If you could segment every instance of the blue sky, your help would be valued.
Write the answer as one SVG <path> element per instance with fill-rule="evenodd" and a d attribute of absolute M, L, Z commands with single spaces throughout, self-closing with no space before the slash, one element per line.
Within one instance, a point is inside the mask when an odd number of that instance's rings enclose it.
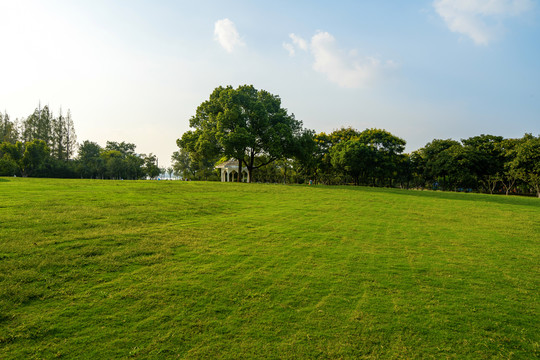
<path fill-rule="evenodd" d="M 5 109 L 12 118 L 28 116 L 40 101 L 57 112 L 60 107 L 72 110 L 79 142 L 89 139 L 104 145 L 106 140 L 134 142 L 139 152 L 157 154 L 161 165 L 168 165 L 177 140 L 189 127 L 189 119 L 216 86 L 250 84 L 280 96 L 284 106 L 309 128 L 328 132 L 343 126 L 385 129 L 407 141 L 407 151 L 415 150 L 435 138 L 465 138 L 483 133 L 519 138 L 526 132 L 540 134 L 540 9 L 538 1 L 527 0 L 349 1 L 158 1 L 126 0 L 62 1 L 0 0 L 0 45 L 0 110 Z"/>

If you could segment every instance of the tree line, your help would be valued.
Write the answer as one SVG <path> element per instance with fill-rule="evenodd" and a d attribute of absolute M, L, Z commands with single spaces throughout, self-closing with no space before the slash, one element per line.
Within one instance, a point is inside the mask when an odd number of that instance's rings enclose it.
<path fill-rule="evenodd" d="M 249 174 L 247 181 L 297 183 L 312 182 L 324 184 L 349 184 L 375 186 L 497 193 L 535 194 L 540 197 L 540 137 L 527 134 L 518 139 L 508 139 L 498 136 L 484 134 L 459 141 L 448 139 L 436 139 L 410 154 L 404 153 L 406 141 L 386 131 L 378 129 L 368 129 L 361 131 L 351 128 L 342 128 L 329 133 L 316 133 L 312 130 L 304 129 L 301 122 L 282 108 L 280 97 L 245 84 L 235 89 L 230 86 L 216 88 L 208 99 L 199 106 L 190 121 L 191 130 L 185 132 L 177 142 L 179 149 L 172 157 L 174 171 L 185 178 L 196 180 L 219 180 L 219 173 L 214 166 L 228 159 L 236 159 L 240 165 L 239 174 L 245 166 Z"/>
<path fill-rule="evenodd" d="M 74 124 L 70 110 L 64 115 L 60 108 L 57 116 L 46 106 L 39 105 L 32 114 L 27 117 L 13 121 L 6 112 L 0 114 L 0 176 L 46 177 L 61 178 L 137 179 L 157 177 L 160 173 L 156 155 L 136 154 L 134 144 L 123 142 L 107 141 L 104 148 L 94 142 L 87 140 L 78 145 Z"/>
<path fill-rule="evenodd" d="M 199 106 L 190 121 L 191 130 L 186 132 L 176 141 L 179 148 L 172 156 L 173 168 L 167 171 L 191 180 L 219 180 L 219 172 L 214 166 L 228 159 L 236 159 L 248 173 L 247 181 L 297 183 L 344 184 L 512 194 L 535 194 L 540 197 L 540 136 L 525 134 L 522 138 L 510 139 L 492 135 L 480 135 L 458 141 L 450 139 L 436 139 L 410 154 L 404 153 L 406 141 L 380 128 L 360 131 L 352 128 L 342 128 L 329 133 L 319 133 L 303 128 L 303 124 L 283 108 L 280 97 L 246 84 L 235 89 L 230 86 L 216 88 L 207 100 Z M 12 121 L 6 112 L 0 114 L 0 176 L 60 177 L 74 178 L 128 179 L 154 178 L 164 171 L 159 169 L 156 156 L 136 153 L 134 143 L 107 141 L 104 148 L 89 139 L 78 145 L 71 111 L 54 113 L 46 106 L 39 106 L 28 117 Z"/>

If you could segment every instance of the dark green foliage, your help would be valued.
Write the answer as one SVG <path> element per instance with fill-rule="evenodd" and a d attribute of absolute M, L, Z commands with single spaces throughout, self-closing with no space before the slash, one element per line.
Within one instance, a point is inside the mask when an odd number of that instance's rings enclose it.
<path fill-rule="evenodd" d="M 55 159 L 67 161 L 73 157 L 76 146 L 76 137 L 73 120 L 72 121 L 70 110 L 68 110 L 67 115 L 63 117 L 62 110 L 57 118 L 53 118 L 51 126 L 52 126 L 52 134 L 50 148 L 51 146 L 51 154 Z"/>
<path fill-rule="evenodd" d="M 356 185 L 358 185 L 360 176 L 364 173 L 364 177 L 368 177 L 368 173 L 372 172 L 377 167 L 378 154 L 375 148 L 368 145 L 358 140 L 346 140 L 348 141 L 341 142 L 332 147 L 330 151 L 331 162 L 334 167 L 338 169 L 342 169 L 353 178 Z"/>
<path fill-rule="evenodd" d="M 108 142 L 106 149 L 102 149 L 97 143 L 86 141 L 80 146 L 78 157 L 74 159 L 59 159 L 52 155 L 53 151 L 48 147 L 45 141 L 36 139 L 26 143 L 18 142 L 14 144 L 6 142 L 0 144 L 0 176 L 48 177 L 57 178 L 70 178 L 79 177 L 83 178 L 132 179 L 140 179 L 148 176 L 153 179 L 158 176 L 160 171 L 157 165 L 157 159 L 155 155 L 135 154 L 135 144 Z"/>
<path fill-rule="evenodd" d="M 16 176 L 20 174 L 20 171 L 19 166 L 16 161 L 11 158 L 5 155 L 0 158 L 0 176 Z"/>
<path fill-rule="evenodd" d="M 469 174 L 476 179 L 479 185 L 492 194 L 498 182 L 499 182 L 504 171 L 504 150 L 502 146 L 503 137 L 499 136 L 487 135 L 482 135 L 469 138 L 462 141 L 465 160 L 464 164 Z"/>
<path fill-rule="evenodd" d="M 297 160 L 303 169 L 309 169 L 306 173 L 307 177 L 321 183 L 330 184 L 337 184 L 346 183 L 352 180 L 356 184 L 366 184 L 384 186 L 391 185 L 403 176 L 399 171 L 403 170 L 401 164 L 404 160 L 402 153 L 405 145 L 405 141 L 384 130 L 376 129 L 367 129 L 361 132 L 351 128 L 341 128 L 329 134 L 321 133 L 313 136 L 313 143 L 311 157 L 312 161 L 306 156 Z"/>
<path fill-rule="evenodd" d="M 55 117 L 47 105 L 43 109 L 40 104 L 32 114 L 20 122 L 21 134 L 17 130 L 17 123 L 11 122 L 6 114 L 0 117 L 0 175 L 43 177 L 76 177 L 75 165 L 72 159 L 76 146 L 76 135 L 70 111 L 67 112 L 67 116 L 63 116 L 61 110 L 59 116 Z"/>
<path fill-rule="evenodd" d="M 70 109 L 65 116 L 60 109 L 59 116 L 55 117 L 47 105 L 43 109 L 40 104 L 31 115 L 21 121 L 21 135 L 17 131 L 17 124 L 10 121 L 8 114 L 0 114 L 0 176 L 48 177 L 57 178 L 70 178 L 79 177 L 83 178 L 138 179 L 146 177 L 155 178 L 161 173 L 157 165 L 157 158 L 153 155 L 135 154 L 135 144 L 123 142 L 108 141 L 104 150 L 98 144 L 88 141 L 83 141 L 77 159 L 73 159 L 74 154 L 77 147 L 75 131 Z"/>
<path fill-rule="evenodd" d="M 515 149 L 515 157 L 511 166 L 517 171 L 519 177 L 529 185 L 533 189 L 536 191 L 536 195 L 540 198 L 540 137 L 534 137 L 530 135 L 525 135 L 521 143 Z"/>
<path fill-rule="evenodd" d="M 492 193 L 504 193 L 508 194 L 512 191 L 526 194 L 531 193 L 540 194 L 536 183 L 536 166 L 540 159 L 540 149 L 536 144 L 540 138 L 527 134 L 521 139 L 505 139 L 499 136 L 481 135 L 465 139 L 460 143 L 453 140 L 434 140 L 421 149 L 414 153 L 412 172 L 414 180 L 421 187 L 428 186 L 436 189 L 481 191 Z"/>
<path fill-rule="evenodd" d="M 0 144 L 0 176 L 22 176 L 41 177 L 64 178 L 71 178 L 76 177 L 76 166 L 75 162 L 56 159 L 50 155 L 50 150 L 42 140 L 35 140 L 24 144 L 20 142 L 13 144 L 6 142 Z"/>
<path fill-rule="evenodd" d="M 122 157 L 126 157 L 130 155 L 135 155 L 135 148 L 136 148 L 135 144 L 128 143 L 124 142 L 120 142 L 108 141 L 106 143 L 105 151 L 117 151 Z"/>
<path fill-rule="evenodd" d="M 248 170 L 248 182 L 253 178 L 253 170 L 264 166 L 276 160 L 294 157 L 299 150 L 298 142 L 302 134 L 302 123 L 287 113 L 286 109 L 282 108 L 280 98 L 264 90 L 257 90 L 251 85 L 243 85 L 234 90 L 231 86 L 215 88 L 208 100 L 204 102 L 197 108 L 196 115 L 191 118 L 190 126 L 196 130 L 186 132 L 178 142 L 179 147 L 189 154 L 195 164 L 200 162 L 201 158 L 214 159 L 224 157 L 238 160 L 240 168 L 238 172 L 242 173 L 241 166 L 246 166 Z M 259 159 L 263 154 L 266 158 L 267 162 L 263 163 Z"/>
<path fill-rule="evenodd" d="M 80 145 L 78 153 L 77 164 L 78 170 L 80 177 L 93 179 L 94 178 L 103 178 L 105 170 L 105 165 L 104 160 L 101 156 L 102 149 L 97 143 L 86 140 Z"/>
<path fill-rule="evenodd" d="M 36 140 L 42 140 L 48 145 L 51 143 L 53 130 L 52 124 L 53 120 L 53 115 L 48 106 L 41 108 L 40 104 L 29 117 L 23 120 L 21 137 L 23 142 L 27 143 Z"/>
<path fill-rule="evenodd" d="M 21 160 L 21 169 L 23 176 L 29 176 L 44 177 L 47 171 L 46 167 L 49 162 L 50 154 L 50 150 L 47 146 L 45 141 L 41 140 L 35 140 L 26 143 L 22 159 Z"/>
<path fill-rule="evenodd" d="M 135 154 L 136 145 L 130 143 L 107 141 L 106 147 L 102 148 L 96 143 L 88 141 L 84 141 L 79 150 L 79 154 L 76 163 L 80 177 L 108 179 L 118 179 L 116 180 L 129 179 L 133 180 L 143 178 L 147 176 L 152 178 L 160 174 L 157 166 L 157 159 L 154 155 Z"/>
<path fill-rule="evenodd" d="M 429 188 L 437 190 L 470 191 L 497 193 L 540 193 L 536 168 L 538 153 L 534 135 L 527 135 L 522 139 L 505 139 L 499 136 L 481 134 L 461 141 L 435 139 L 424 147 L 410 154 L 403 154 L 406 142 L 385 130 L 375 129 L 358 130 L 351 128 L 341 128 L 328 134 L 301 129 L 300 123 L 293 121 L 289 138 L 279 135 L 273 140 L 277 123 L 269 127 L 267 122 L 259 122 L 267 107 L 276 110 L 279 119 L 284 119 L 286 114 L 279 106 L 279 98 L 265 92 L 257 92 L 251 85 L 236 89 L 219 87 L 211 95 L 209 100 L 200 105 L 190 123 L 195 130 L 187 132 L 176 142 L 181 149 L 173 154 L 174 167 L 184 178 L 197 179 L 208 179 L 221 155 L 226 155 L 221 160 L 229 158 L 243 158 L 243 164 L 249 168 L 251 181 L 302 183 L 310 181 L 325 184 L 344 184 L 348 183 L 407 188 Z M 280 157 L 281 164 L 274 163 Z"/>
<path fill-rule="evenodd" d="M 217 157 L 211 158 L 200 156 L 196 153 L 190 153 L 181 147 L 178 151 L 174 152 L 171 158 L 174 172 L 183 179 L 188 180 L 216 180 L 219 178 L 214 167 L 218 159 Z"/>
<path fill-rule="evenodd" d="M 160 170 L 157 163 L 157 157 L 152 154 L 148 154 L 150 155 L 144 157 L 144 162 L 143 169 L 146 175 L 151 178 L 155 178 L 160 174 Z"/>
<path fill-rule="evenodd" d="M 15 144 L 19 138 L 18 130 L 17 128 L 17 124 L 11 121 L 9 116 L 6 112 L 5 114 L 0 113 L 0 143 L 5 142 Z"/>

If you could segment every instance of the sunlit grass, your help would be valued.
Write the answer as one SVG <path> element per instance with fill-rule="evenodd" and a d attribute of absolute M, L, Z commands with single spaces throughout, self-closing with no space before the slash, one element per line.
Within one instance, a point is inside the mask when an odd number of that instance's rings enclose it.
<path fill-rule="evenodd" d="M 241 358 L 476 358 L 528 359 L 540 356 L 539 318 L 540 208 L 539 199 L 365 188 L 179 182 L 4 179 L 0 184 L 0 358 Z"/>

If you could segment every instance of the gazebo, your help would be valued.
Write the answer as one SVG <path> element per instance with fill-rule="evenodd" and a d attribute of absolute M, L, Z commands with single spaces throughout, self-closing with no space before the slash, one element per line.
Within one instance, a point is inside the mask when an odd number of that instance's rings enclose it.
<path fill-rule="evenodd" d="M 237 181 L 239 164 L 237 160 L 228 160 L 216 166 L 217 169 L 221 169 L 221 182 L 233 182 Z M 241 182 L 246 182 L 249 176 L 247 168 L 243 167 L 242 170 L 242 176 L 240 179 Z"/>

